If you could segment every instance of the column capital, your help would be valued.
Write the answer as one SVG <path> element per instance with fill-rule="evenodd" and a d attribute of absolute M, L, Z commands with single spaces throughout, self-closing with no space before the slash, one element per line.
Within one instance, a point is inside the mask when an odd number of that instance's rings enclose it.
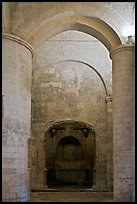
<path fill-rule="evenodd" d="M 112 97 L 111 96 L 107 96 L 105 99 L 106 103 L 108 102 L 112 102 Z"/>
<path fill-rule="evenodd" d="M 134 44 L 122 44 L 124 45 L 119 45 L 119 46 L 110 51 L 110 57 L 112 60 L 113 56 L 113 55 L 118 54 L 116 53 L 121 52 L 129 50 L 133 50 L 134 48 Z"/>
<path fill-rule="evenodd" d="M 16 42 L 24 46 L 31 52 L 32 56 L 33 59 L 34 56 L 34 51 L 31 45 L 19 37 L 9 34 L 5 33 L 2 33 L 2 38 L 11 40 Z"/>

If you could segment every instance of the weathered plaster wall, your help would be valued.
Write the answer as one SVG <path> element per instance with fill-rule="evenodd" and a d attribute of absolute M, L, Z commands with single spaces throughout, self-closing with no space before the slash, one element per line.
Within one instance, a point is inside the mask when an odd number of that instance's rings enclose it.
<path fill-rule="evenodd" d="M 105 100 L 106 96 L 106 91 L 100 76 L 101 75 L 111 94 L 111 62 L 109 58 L 107 50 L 96 40 L 87 35 L 82 34 L 78 32 L 67 32 L 59 35 L 46 42 L 43 46 L 38 48 L 36 51 L 35 59 L 33 69 L 32 94 L 32 134 L 31 157 L 32 161 L 31 172 L 32 177 L 31 182 L 32 188 L 43 188 L 43 169 L 45 154 L 43 142 L 41 141 L 45 130 L 44 127 L 53 122 L 61 120 L 76 120 L 86 122 L 92 124 L 96 131 L 97 149 L 97 173 L 96 171 L 97 178 L 96 180 L 97 188 L 107 188 L 107 129 L 106 123 L 107 119 L 107 105 Z M 87 62 L 93 67 L 93 69 L 82 63 L 82 61 Z M 76 62 L 70 60 L 78 60 Z"/>

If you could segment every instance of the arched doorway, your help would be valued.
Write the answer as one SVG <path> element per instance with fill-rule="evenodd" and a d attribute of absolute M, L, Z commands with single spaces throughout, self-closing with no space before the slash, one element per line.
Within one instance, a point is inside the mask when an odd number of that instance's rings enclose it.
<path fill-rule="evenodd" d="M 130 83 L 128 84 L 124 82 L 128 80 L 122 81 L 121 79 L 121 75 L 119 75 L 119 67 L 120 67 L 122 74 L 127 75 L 128 79 L 130 74 L 132 79 L 133 75 L 128 72 L 129 67 L 133 68 L 133 54 L 131 54 L 131 58 L 130 62 L 126 66 L 127 70 L 124 68 L 125 66 L 126 57 L 130 57 L 130 55 L 124 53 L 129 52 L 133 52 L 133 46 L 121 46 L 121 41 L 117 35 L 111 27 L 104 23 L 99 19 L 95 18 L 79 17 L 74 15 L 62 19 L 62 21 L 60 17 L 60 21 L 53 20 L 54 22 L 50 21 L 49 27 L 45 25 L 36 31 L 37 37 L 41 39 L 41 44 L 45 35 L 47 39 L 56 34 L 68 30 L 76 30 L 84 32 L 93 36 L 97 38 L 101 42 L 102 42 L 111 54 L 112 61 L 113 65 L 113 82 L 114 80 L 113 89 L 113 95 L 114 99 L 113 104 L 114 104 L 113 109 L 113 119 L 114 123 L 113 130 L 113 144 L 114 158 L 113 156 L 114 162 L 114 169 L 115 173 L 114 182 L 114 193 L 115 197 L 120 196 L 118 191 L 119 187 L 119 180 L 122 179 L 118 176 L 125 175 L 123 174 L 119 174 L 118 171 L 121 160 L 117 161 L 117 159 L 121 153 L 121 158 L 125 159 L 125 154 L 121 151 L 126 151 L 121 149 L 117 145 L 117 137 L 122 138 L 123 132 L 124 130 L 126 135 L 127 131 L 125 128 L 126 118 L 122 125 L 123 129 L 122 132 L 120 127 L 121 121 L 121 114 L 126 111 L 121 109 L 121 107 L 126 107 L 128 102 L 130 108 L 132 97 L 128 97 L 128 101 L 123 100 L 123 96 L 126 96 L 128 88 L 130 87 Z M 127 88 L 125 88 L 125 92 L 123 92 L 123 81 Z M 32 45 L 36 39 L 32 38 Z M 100 181 L 103 180 L 99 178 L 99 189 L 100 187 Z M 107 170 L 109 171 L 110 168 L 108 164 Z M 123 136 L 123 142 L 125 142 L 125 138 Z M 119 118 L 117 115 L 120 111 Z M 119 83 L 115 82 L 119 79 Z M 105 170 L 105 168 L 101 167 L 101 169 Z M 110 161 L 112 157 L 108 158 Z M 117 100 L 121 97 L 121 100 Z M 115 156 L 117 153 L 118 157 Z M 120 58 L 120 63 L 118 62 Z M 109 97 L 107 101 L 109 102 Z M 132 115 L 132 110 L 130 112 Z M 119 119 L 119 123 L 118 121 L 117 117 Z M 121 190 L 125 188 L 120 188 Z M 104 172 L 101 174 L 104 175 Z M 124 182 L 123 186 L 125 186 Z M 121 89 L 122 86 L 122 91 Z M 132 132 L 132 127 L 131 130 Z M 124 177 L 123 180 L 124 181 Z"/>
<path fill-rule="evenodd" d="M 94 17 L 89 20 L 89 18 L 77 15 L 70 16 L 72 15 L 66 16 L 68 15 L 62 14 L 66 17 L 63 19 L 59 17 L 59 21 L 64 23 L 56 24 L 56 19 L 51 20 L 48 27 L 43 24 L 41 28 L 40 27 L 40 31 L 42 27 L 42 34 L 41 32 L 39 39 L 40 39 L 38 47 L 44 40 L 48 39 L 53 36 L 64 31 L 71 30 L 75 30 L 83 32 L 93 36 L 96 38 L 105 45 L 105 46 L 109 51 L 114 48 L 118 46 L 121 42 L 119 38 L 115 32 L 104 22 L 102 20 L 95 18 Z M 103 155 L 97 158 L 101 161 L 99 162 L 98 163 L 98 167 L 96 168 L 100 169 L 100 165 L 103 170 L 101 173 L 98 170 L 98 182 L 97 187 L 98 189 L 102 189 L 107 188 L 107 183 L 109 182 L 104 181 L 104 177 L 106 178 L 107 171 L 109 171 L 106 166 L 107 166 L 106 161 L 107 159 L 105 149 Z M 35 43 L 35 47 L 37 48 L 37 42 L 33 42 L 37 39 L 34 39 L 34 41 L 32 40 L 32 44 Z M 55 157 L 54 147 L 53 152 L 52 157 Z M 54 169 L 50 170 L 53 171 L 54 177 L 55 179 L 55 174 Z M 100 153 L 103 149 L 104 148 L 100 148 Z M 51 157 L 51 163 L 54 161 Z M 101 145 L 105 147 L 105 144 Z M 101 123 L 101 120 L 98 122 Z M 102 160 L 104 161 L 102 163 L 101 160 Z M 45 33 L 43 36 L 43 32 Z M 37 32 L 37 36 L 39 36 Z M 54 140 L 53 138 L 53 142 L 54 144 Z M 62 19 L 63 21 L 60 20 Z M 101 132 L 100 135 L 102 134 Z"/>
<path fill-rule="evenodd" d="M 45 135 L 46 137 L 46 145 L 45 149 L 46 151 L 46 155 L 47 183 L 48 187 L 66 185 L 84 186 L 88 186 L 92 187 L 94 184 L 94 173 L 96 156 L 95 155 L 96 153 L 95 134 L 93 130 L 90 126 L 86 126 L 86 124 L 79 122 L 66 121 L 62 121 L 56 125 L 54 125 L 48 129 Z"/>

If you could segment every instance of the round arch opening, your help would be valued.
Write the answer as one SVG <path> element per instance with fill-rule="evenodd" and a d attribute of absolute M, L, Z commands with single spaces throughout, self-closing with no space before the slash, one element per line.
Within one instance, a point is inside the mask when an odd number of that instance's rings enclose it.
<path fill-rule="evenodd" d="M 90 125 L 76 121 L 65 121 L 61 121 L 49 127 L 45 134 L 46 140 L 46 159 L 47 179 L 47 183 L 48 187 L 58 186 L 71 186 L 69 185 L 78 186 L 88 186 L 92 187 L 94 184 L 94 179 L 95 158 L 96 150 L 95 137 L 95 133 Z"/>

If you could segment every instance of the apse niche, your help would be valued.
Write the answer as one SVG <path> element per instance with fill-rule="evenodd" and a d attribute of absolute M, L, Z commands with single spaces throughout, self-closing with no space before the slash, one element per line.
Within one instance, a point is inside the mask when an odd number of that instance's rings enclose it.
<path fill-rule="evenodd" d="M 50 128 L 47 135 L 46 144 L 47 155 L 46 160 L 47 176 L 48 186 L 57 185 L 88 185 L 92 186 L 93 184 L 93 171 L 95 163 L 95 145 L 94 134 L 93 130 L 85 125 L 82 126 L 81 123 L 75 123 L 65 124 L 65 121 L 64 124 L 59 124 L 55 127 Z"/>

